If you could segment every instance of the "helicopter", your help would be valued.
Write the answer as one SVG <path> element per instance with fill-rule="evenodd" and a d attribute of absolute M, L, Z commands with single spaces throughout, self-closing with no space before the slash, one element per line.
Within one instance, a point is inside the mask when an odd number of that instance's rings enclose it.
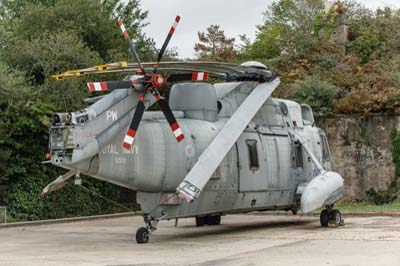
<path fill-rule="evenodd" d="M 52 165 L 69 170 L 44 188 L 42 195 L 61 188 L 71 176 L 79 179 L 81 174 L 112 183 L 136 191 L 146 227 L 139 228 L 136 233 L 137 244 L 147 243 L 160 221 L 180 218 L 195 217 L 196 226 L 220 225 L 222 215 L 257 211 L 280 210 L 310 213 L 322 207 L 320 222 L 322 227 L 343 225 L 342 213 L 333 206 L 344 195 L 344 182 L 342 176 L 332 170 L 332 159 L 326 135 L 322 129 L 316 127 L 311 106 L 271 96 L 280 83 L 280 77 L 262 63 L 251 61 L 239 65 L 227 63 L 190 61 L 160 62 L 180 20 L 177 16 L 158 55 L 156 63 L 142 63 L 121 19 L 117 22 L 137 63 L 119 62 L 56 74 L 53 78 L 61 80 L 94 74 L 122 72 L 134 73 L 121 80 L 105 82 L 88 82 L 88 89 L 93 92 L 101 91 L 109 93 L 92 98 L 88 107 L 75 112 L 54 114 L 49 132 L 50 161 Z M 158 91 L 166 83 L 172 84 L 167 102 Z M 157 102 L 162 111 L 145 111 Z M 216 82 L 208 82 L 211 77 Z"/>

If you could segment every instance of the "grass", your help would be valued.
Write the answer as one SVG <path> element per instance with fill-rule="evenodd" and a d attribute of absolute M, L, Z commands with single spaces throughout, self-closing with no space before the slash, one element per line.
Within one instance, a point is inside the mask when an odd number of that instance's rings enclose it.
<path fill-rule="evenodd" d="M 335 209 L 336 208 L 343 212 L 353 212 L 357 213 L 370 212 L 400 212 L 400 201 L 395 203 L 383 205 L 376 205 L 365 203 L 346 203 L 335 205 Z"/>

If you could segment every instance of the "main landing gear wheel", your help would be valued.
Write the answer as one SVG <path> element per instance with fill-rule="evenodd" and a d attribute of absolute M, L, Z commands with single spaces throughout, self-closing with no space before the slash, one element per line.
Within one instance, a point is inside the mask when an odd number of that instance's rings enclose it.
<path fill-rule="evenodd" d="M 327 227 L 329 223 L 329 211 L 327 209 L 323 209 L 325 210 L 321 211 L 320 217 L 320 221 L 321 227 Z"/>
<path fill-rule="evenodd" d="M 148 243 L 149 239 L 149 233 L 147 228 L 143 227 L 142 227 L 138 229 L 136 233 L 136 240 L 138 244 L 141 244 Z"/>
<path fill-rule="evenodd" d="M 221 217 L 220 215 L 216 215 L 214 216 L 207 216 L 206 219 L 206 223 L 209 225 L 220 225 L 221 221 Z"/>
<path fill-rule="evenodd" d="M 321 227 L 326 227 L 330 226 L 335 227 L 343 226 L 344 225 L 344 221 L 342 220 L 342 216 L 339 210 L 335 209 L 328 208 L 323 210 L 322 209 L 320 216 L 320 221 Z"/>
<path fill-rule="evenodd" d="M 220 225 L 221 221 L 221 215 L 208 215 L 210 216 L 200 217 L 195 217 L 196 221 L 196 227 L 200 227 L 206 225 L 204 224 L 211 225 Z"/>
<path fill-rule="evenodd" d="M 195 218 L 196 220 L 196 227 L 200 227 L 205 225 L 206 221 L 206 217 L 197 217 Z"/>
<path fill-rule="evenodd" d="M 331 223 L 336 227 L 340 226 L 342 218 L 341 220 L 341 214 L 339 210 L 335 209 L 330 212 L 330 220 L 329 218 L 330 223 Z"/>

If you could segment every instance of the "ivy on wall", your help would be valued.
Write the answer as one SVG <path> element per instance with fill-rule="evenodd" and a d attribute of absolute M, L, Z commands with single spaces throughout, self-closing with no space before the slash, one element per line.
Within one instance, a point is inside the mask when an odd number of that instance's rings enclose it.
<path fill-rule="evenodd" d="M 315 17 L 313 21 L 313 31 L 315 36 L 320 36 L 321 29 L 324 32 L 323 37 L 326 40 L 330 39 L 330 38 L 334 31 L 336 27 L 336 19 L 337 15 L 335 11 L 331 8 L 327 14 L 324 12 L 318 13 Z"/>
<path fill-rule="evenodd" d="M 400 174 L 400 136 L 398 131 L 394 128 L 391 133 L 391 137 L 393 148 L 393 160 L 395 167 L 395 177 L 392 181 L 388 183 L 387 188 L 383 190 L 377 190 L 374 188 L 370 188 L 366 193 L 368 200 L 372 202 L 377 205 L 389 204 L 393 202 L 398 199 L 398 197 L 400 190 L 400 184 L 399 180 Z"/>

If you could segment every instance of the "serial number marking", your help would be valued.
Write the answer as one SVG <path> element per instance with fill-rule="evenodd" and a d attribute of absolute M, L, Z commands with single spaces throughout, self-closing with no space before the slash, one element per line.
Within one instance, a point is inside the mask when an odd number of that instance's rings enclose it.
<path fill-rule="evenodd" d="M 115 158 L 115 164 L 126 164 L 126 158 L 122 157 L 119 157 Z"/>

